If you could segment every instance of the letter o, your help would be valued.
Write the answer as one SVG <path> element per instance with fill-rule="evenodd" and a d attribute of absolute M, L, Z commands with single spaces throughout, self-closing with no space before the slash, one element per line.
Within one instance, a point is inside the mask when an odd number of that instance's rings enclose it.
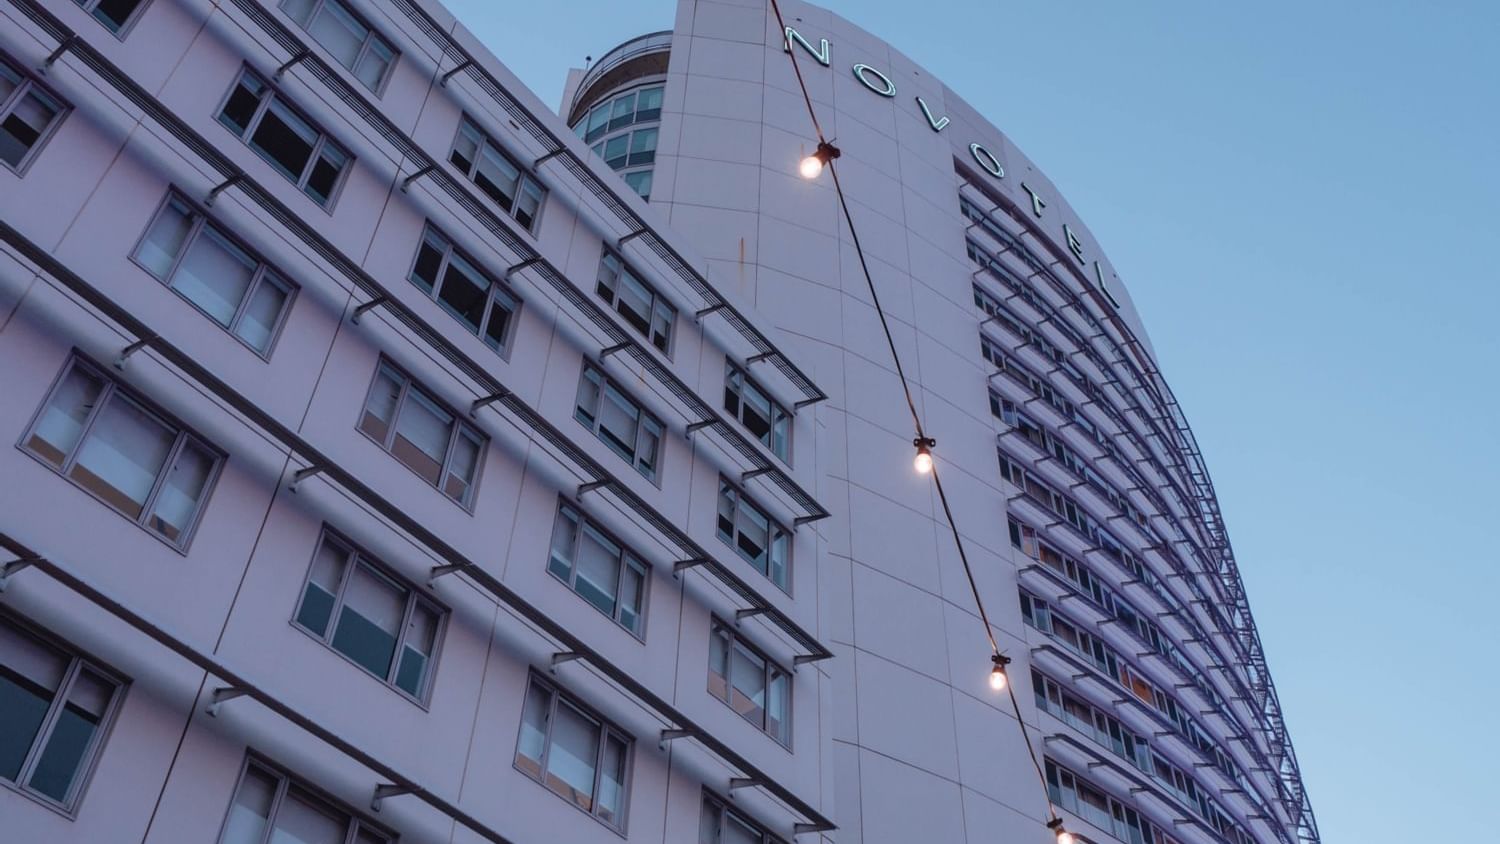
<path fill-rule="evenodd" d="M 985 170 L 998 178 L 1003 178 L 1005 174 L 1003 167 L 997 158 L 983 146 L 977 143 L 971 143 L 969 147 L 972 155 L 976 161 Z"/>
<path fill-rule="evenodd" d="M 853 66 L 853 73 L 864 85 L 872 91 L 882 96 L 890 98 L 896 96 L 896 87 L 892 81 L 880 71 L 866 64 L 858 63 Z M 883 87 L 877 87 L 865 74 L 872 74 L 883 83 Z"/>

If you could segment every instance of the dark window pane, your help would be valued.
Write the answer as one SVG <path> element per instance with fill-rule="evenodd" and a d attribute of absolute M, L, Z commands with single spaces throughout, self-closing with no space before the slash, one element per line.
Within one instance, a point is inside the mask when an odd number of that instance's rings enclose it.
<path fill-rule="evenodd" d="M 29 634 L 0 620 L 0 778 L 14 782 L 36 737 L 70 660 L 67 656 Z"/>
<path fill-rule="evenodd" d="M 497 290 L 491 302 L 485 328 L 485 341 L 495 349 L 504 349 L 510 322 L 515 307 L 509 296 L 502 292 Z"/>
<path fill-rule="evenodd" d="M 94 17 L 115 33 L 123 27 L 137 7 L 141 5 L 142 0 L 101 0 L 93 12 Z"/>
<path fill-rule="evenodd" d="M 341 151 L 326 143 L 313 167 L 306 186 L 306 191 L 323 205 L 331 198 L 348 157 Z"/>
<path fill-rule="evenodd" d="M 259 104 L 260 96 L 263 86 L 256 80 L 246 76 L 239 83 L 231 95 L 220 116 L 221 121 L 235 130 L 241 136 L 247 129 Z"/>
<path fill-rule="evenodd" d="M 297 617 L 298 623 L 320 636 L 326 635 L 328 624 L 338 591 L 342 582 L 349 552 L 326 536 L 317 552 Z"/>
<path fill-rule="evenodd" d="M 278 101 L 273 99 L 250 140 L 251 145 L 263 153 L 267 159 L 277 166 L 293 181 L 299 181 L 310 159 L 318 135 L 313 129 Z"/>
<path fill-rule="evenodd" d="M 455 256 L 450 261 L 441 286 L 438 291 L 438 299 L 456 316 L 468 325 L 470 331 L 478 334 L 487 302 L 487 282 L 480 277 L 475 270 Z"/>
<path fill-rule="evenodd" d="M 412 281 L 430 292 L 436 284 L 444 253 L 448 245 L 429 232 L 421 245 L 411 277 Z"/>
<path fill-rule="evenodd" d="M 407 627 L 395 683 L 400 688 L 415 697 L 420 697 L 424 694 L 427 683 L 428 670 L 434 651 L 439 620 L 438 613 L 419 602 L 413 609 L 411 620 Z"/>
<path fill-rule="evenodd" d="M 388 676 L 406 603 L 406 595 L 387 580 L 360 565 L 352 572 L 332 642 L 334 647 L 382 679 Z"/>
<path fill-rule="evenodd" d="M 114 685 L 86 668 L 81 670 L 70 691 L 68 700 L 52 729 L 46 745 L 30 778 L 29 785 L 38 792 L 61 802 L 66 802 L 73 783 L 79 773 L 92 740 L 103 718 L 114 690 Z"/>
<path fill-rule="evenodd" d="M 26 93 L 0 125 L 0 159 L 13 166 L 17 166 L 39 139 L 48 126 L 61 110 L 60 103 L 34 89 Z"/>

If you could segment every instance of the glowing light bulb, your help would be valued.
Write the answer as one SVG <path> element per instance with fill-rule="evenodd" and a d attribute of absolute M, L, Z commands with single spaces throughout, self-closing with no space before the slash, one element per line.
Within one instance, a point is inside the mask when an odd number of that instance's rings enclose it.
<path fill-rule="evenodd" d="M 826 141 L 820 141 L 813 154 L 809 155 L 800 162 L 799 171 L 804 178 L 809 180 L 817 178 L 828 163 L 841 155 L 841 151 Z"/>
<path fill-rule="evenodd" d="M 1062 829 L 1058 829 L 1056 839 L 1058 844 L 1076 844 L 1076 837 L 1071 833 Z"/>
<path fill-rule="evenodd" d="M 933 467 L 931 448 L 936 445 L 935 439 L 919 436 L 913 439 L 913 444 L 916 449 L 916 454 L 914 458 L 914 469 L 920 474 L 927 474 L 931 472 Z"/>
<path fill-rule="evenodd" d="M 996 665 L 992 670 L 989 680 L 990 687 L 996 691 L 1003 691 L 1006 687 L 1008 681 L 1007 676 L 1002 666 Z"/>

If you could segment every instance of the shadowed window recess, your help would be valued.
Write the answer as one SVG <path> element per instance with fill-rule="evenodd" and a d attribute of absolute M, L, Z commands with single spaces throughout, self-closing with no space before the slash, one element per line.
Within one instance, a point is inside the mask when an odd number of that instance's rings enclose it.
<path fill-rule="evenodd" d="M 664 353 L 670 354 L 672 334 L 676 318 L 676 309 L 635 273 L 615 254 L 606 250 L 601 260 L 596 283 L 596 293 L 620 314 L 628 324 Z"/>
<path fill-rule="evenodd" d="M 474 334 L 495 350 L 505 354 L 520 303 L 508 287 L 490 278 L 472 259 L 456 248 L 452 242 L 429 223 L 425 230 L 409 279 L 425 291 Z"/>
<path fill-rule="evenodd" d="M 791 414 L 752 378 L 732 362 L 726 360 L 724 406 L 726 411 L 739 420 L 746 429 L 785 463 L 790 464 Z"/>
<path fill-rule="evenodd" d="M 791 563 L 790 532 L 774 520 L 732 483 L 721 477 L 717 509 L 717 534 L 721 541 L 729 545 L 784 591 L 790 591 L 789 571 Z"/>
<path fill-rule="evenodd" d="M 398 56 L 396 49 L 348 5 L 340 0 L 281 0 L 280 8 L 301 26 L 343 66 L 373 93 L 379 94 Z"/>
<path fill-rule="evenodd" d="M 173 192 L 166 201 L 132 255 L 136 262 L 260 355 L 267 357 L 297 288 L 186 200 Z"/>
<path fill-rule="evenodd" d="M 467 178 L 474 182 L 485 194 L 529 231 L 533 230 L 547 191 L 526 169 L 522 167 L 470 118 L 466 114 L 461 120 L 459 128 L 449 160 Z"/>
<path fill-rule="evenodd" d="M 638 638 L 644 638 L 644 611 L 649 568 L 636 554 L 592 522 L 574 505 L 562 502 L 555 521 L 547 570 L 596 608 Z"/>
<path fill-rule="evenodd" d="M 34 157 L 44 141 L 61 121 L 68 108 L 63 101 L 48 91 L 18 65 L 0 53 L 0 163 L 20 173 Z"/>
<path fill-rule="evenodd" d="M 708 692 L 726 703 L 743 717 L 783 745 L 790 746 L 791 673 L 766 657 L 736 633 L 730 626 L 716 620 L 712 628 L 708 680 Z"/>
<path fill-rule="evenodd" d="M 69 811 L 76 807 L 84 783 L 121 694 L 122 681 L 66 648 L 37 635 L 6 615 L 0 615 L 0 779 L 30 794 Z"/>
<path fill-rule="evenodd" d="M 419 702 L 426 702 L 446 613 L 407 582 L 389 573 L 387 568 L 325 529 L 312 563 L 294 621 L 375 676 Z"/>
<path fill-rule="evenodd" d="M 232 90 L 219 115 L 219 122 L 232 131 L 319 205 L 329 208 L 353 160 L 350 154 L 298 111 L 255 72 L 246 67 Z"/>
<path fill-rule="evenodd" d="M 358 424 L 359 429 L 449 498 L 471 510 L 478 478 L 488 438 L 447 409 L 412 380 L 389 363 L 382 361 L 377 368 L 377 373 Z"/>
<path fill-rule="evenodd" d="M 70 361 L 23 442 L 28 450 L 101 501 L 179 548 L 186 546 L 223 460 L 222 455 L 132 395 L 94 366 L 78 358 Z"/>
<path fill-rule="evenodd" d="M 620 456 L 632 464 L 641 474 L 654 482 L 658 481 L 661 443 L 665 429 L 661 422 L 622 390 L 592 363 L 585 362 L 579 386 L 574 417 Z"/>
<path fill-rule="evenodd" d="M 516 767 L 571 803 L 617 829 L 624 830 L 632 740 L 619 729 L 597 717 L 549 683 L 533 675 L 527 690 L 515 762 Z"/>
<path fill-rule="evenodd" d="M 271 766 L 253 758 L 248 760 L 229 810 L 219 844 L 391 844 L 393 837 Z"/>

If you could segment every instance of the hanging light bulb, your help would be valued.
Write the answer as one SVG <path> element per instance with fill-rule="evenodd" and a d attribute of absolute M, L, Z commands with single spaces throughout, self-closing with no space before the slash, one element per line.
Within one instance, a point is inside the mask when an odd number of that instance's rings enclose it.
<path fill-rule="evenodd" d="M 930 449 L 936 445 L 935 439 L 919 436 L 913 439 L 913 444 L 916 448 L 916 454 L 914 460 L 914 468 L 920 474 L 927 474 L 931 472 L 933 467 L 933 461 Z"/>
<path fill-rule="evenodd" d="M 992 656 L 993 669 L 990 674 L 989 682 L 992 689 L 996 691 L 1003 691 L 1009 682 L 1005 667 L 1011 662 L 1010 658 L 998 653 Z"/>
<path fill-rule="evenodd" d="M 805 179 L 815 179 L 822 171 L 825 165 L 834 159 L 840 157 L 841 151 L 826 141 L 820 141 L 814 153 L 808 156 L 802 160 L 799 167 L 800 173 Z"/>
<path fill-rule="evenodd" d="M 1053 831 L 1055 835 L 1057 844 L 1077 844 L 1076 837 L 1071 833 L 1065 830 L 1063 827 L 1061 818 L 1055 818 L 1047 823 L 1047 827 Z"/>

